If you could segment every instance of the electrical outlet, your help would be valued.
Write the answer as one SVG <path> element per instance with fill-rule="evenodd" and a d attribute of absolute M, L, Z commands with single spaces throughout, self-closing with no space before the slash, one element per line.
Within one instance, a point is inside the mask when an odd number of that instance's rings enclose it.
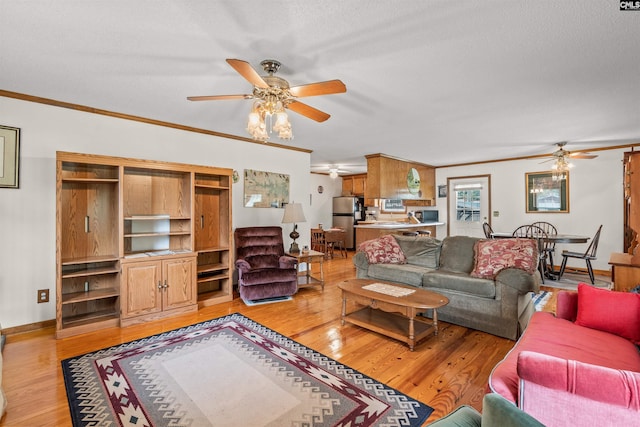
<path fill-rule="evenodd" d="M 44 303 L 49 302 L 49 289 L 40 289 L 42 290 L 38 290 L 37 301 L 39 303 Z"/>

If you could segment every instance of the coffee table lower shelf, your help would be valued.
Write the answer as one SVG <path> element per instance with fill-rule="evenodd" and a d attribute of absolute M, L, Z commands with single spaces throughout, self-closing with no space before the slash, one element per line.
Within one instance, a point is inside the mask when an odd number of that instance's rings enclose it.
<path fill-rule="evenodd" d="M 343 316 L 342 323 L 347 322 L 398 340 L 408 344 L 411 350 L 413 351 L 415 344 L 424 338 L 432 334 L 437 335 L 437 331 L 431 321 L 414 318 L 411 319 L 405 316 L 395 313 L 387 312 L 369 307 L 365 307 L 361 309 Z M 411 336 L 411 326 L 413 323 L 413 336 Z"/>

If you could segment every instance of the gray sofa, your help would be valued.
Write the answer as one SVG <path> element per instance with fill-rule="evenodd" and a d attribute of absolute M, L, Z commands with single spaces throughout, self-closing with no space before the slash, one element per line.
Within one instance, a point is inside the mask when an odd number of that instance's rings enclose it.
<path fill-rule="evenodd" d="M 500 271 L 493 280 L 473 277 L 470 274 L 474 267 L 474 246 L 478 238 L 462 236 L 450 236 L 441 241 L 432 238 L 394 235 L 407 260 L 407 264 L 370 264 L 365 252 L 357 252 L 352 258 L 357 270 L 357 278 L 365 278 L 407 284 L 439 293 L 449 298 L 449 304 L 438 310 L 438 318 L 443 321 L 482 331 L 513 340 L 517 339 L 525 328 L 534 311 L 532 292 L 539 292 L 539 277 L 536 271 L 532 274 L 516 268 L 507 268 Z"/>

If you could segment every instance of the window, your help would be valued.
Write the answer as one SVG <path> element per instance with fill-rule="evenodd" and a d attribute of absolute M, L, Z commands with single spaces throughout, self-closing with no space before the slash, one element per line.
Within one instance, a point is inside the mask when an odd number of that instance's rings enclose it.
<path fill-rule="evenodd" d="M 467 183 L 455 185 L 454 188 L 456 203 L 456 221 L 473 222 L 480 222 L 481 213 L 481 194 L 482 184 L 478 183 Z"/>

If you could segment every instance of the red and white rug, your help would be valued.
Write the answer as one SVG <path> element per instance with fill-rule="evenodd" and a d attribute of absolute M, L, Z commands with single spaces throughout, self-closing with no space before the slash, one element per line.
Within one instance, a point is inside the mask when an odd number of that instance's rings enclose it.
<path fill-rule="evenodd" d="M 74 426 L 103 425 L 144 426 L 376 426 L 388 425 L 421 426 L 434 409 L 304 346 L 238 313 L 65 360 L 61 363 Z"/>

